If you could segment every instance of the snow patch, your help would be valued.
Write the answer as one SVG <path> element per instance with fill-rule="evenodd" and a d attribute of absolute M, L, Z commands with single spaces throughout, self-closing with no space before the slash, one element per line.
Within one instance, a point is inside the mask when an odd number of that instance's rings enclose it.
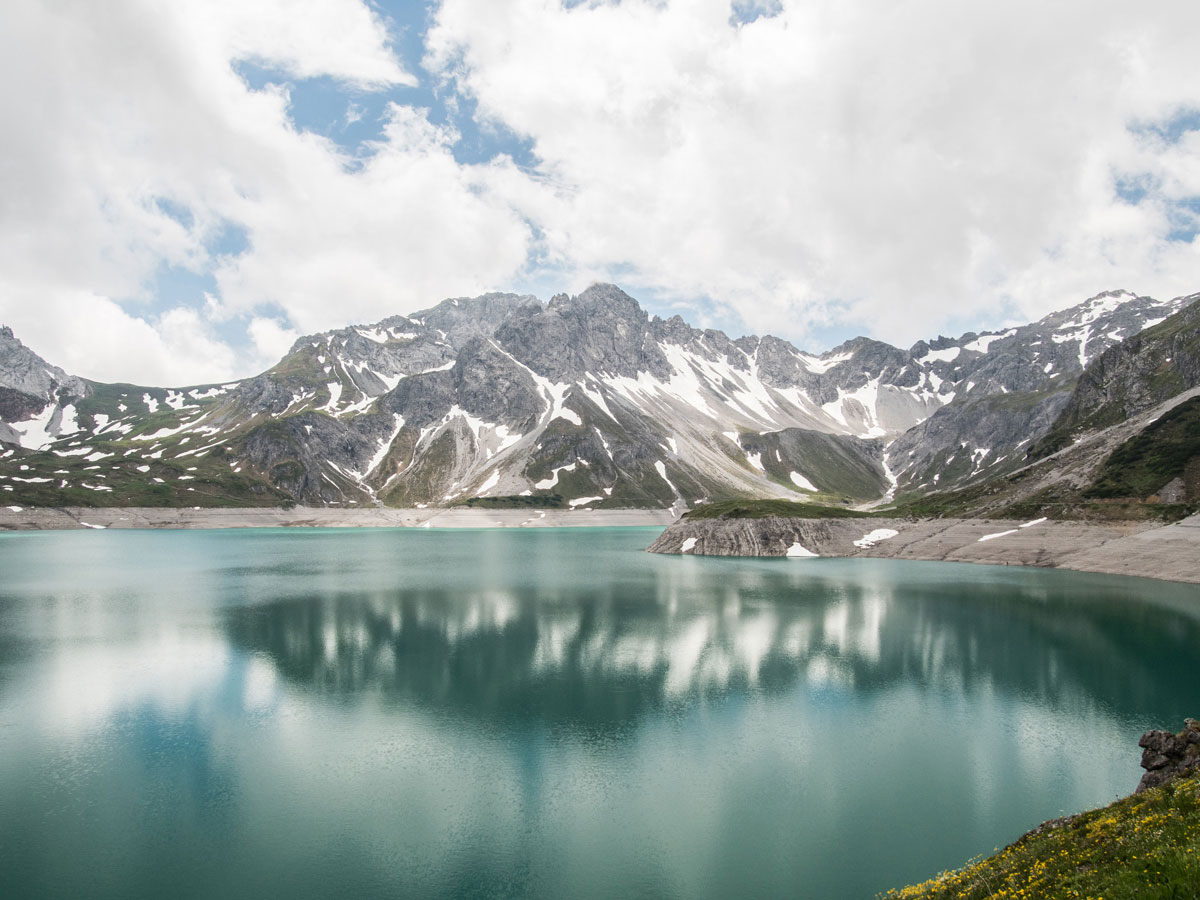
<path fill-rule="evenodd" d="M 853 542 L 855 546 L 864 549 L 869 548 L 880 542 L 895 537 L 900 533 L 897 530 L 885 528 L 880 528 L 863 535 L 863 537 Z"/>
<path fill-rule="evenodd" d="M 572 472 L 576 469 L 576 462 L 553 469 L 550 478 L 542 480 L 534 484 L 534 488 L 540 490 L 544 490 L 552 488 L 557 485 L 559 478 L 559 473 L 563 471 Z"/>
<path fill-rule="evenodd" d="M 688 553 L 694 548 L 698 541 L 698 539 L 694 537 L 689 537 L 682 542 L 680 549 L 680 553 Z"/>
<path fill-rule="evenodd" d="M 500 473 L 499 469 L 495 469 L 476 491 L 476 496 L 482 496 L 492 489 L 498 484 L 500 477 Z"/>
<path fill-rule="evenodd" d="M 985 535 L 979 538 L 977 542 L 983 542 L 1017 533 L 1017 529 L 1012 529 L 1004 531 Z"/>
<path fill-rule="evenodd" d="M 823 374 L 835 366 L 852 358 L 851 352 L 818 357 L 814 357 L 799 353 L 798 358 L 808 371 L 815 374 Z"/>
<path fill-rule="evenodd" d="M 818 557 L 818 554 L 811 552 L 797 541 L 792 544 L 787 550 L 785 556 L 791 558 L 811 558 Z"/>
<path fill-rule="evenodd" d="M 920 357 L 920 361 L 927 364 L 937 361 L 944 362 L 953 362 L 959 355 L 962 348 L 956 346 L 940 350 L 929 350 L 924 356 Z"/>
<path fill-rule="evenodd" d="M 657 460 L 654 465 L 655 468 L 659 475 L 670 488 L 677 498 L 681 496 L 677 488 L 667 477 L 665 464 L 662 460 Z"/>
<path fill-rule="evenodd" d="M 982 353 L 987 353 L 991 344 L 995 342 L 1012 336 L 1016 333 L 1017 329 L 1011 329 L 1000 334 L 982 335 L 975 340 L 963 346 L 964 350 Z"/>
<path fill-rule="evenodd" d="M 814 492 L 819 491 L 814 484 L 809 480 L 798 472 L 792 471 L 790 474 L 790 478 L 793 483 L 801 489 Z"/>

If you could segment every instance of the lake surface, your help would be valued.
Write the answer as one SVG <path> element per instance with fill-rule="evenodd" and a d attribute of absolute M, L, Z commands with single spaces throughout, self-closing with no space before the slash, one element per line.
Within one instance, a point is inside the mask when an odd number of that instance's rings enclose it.
<path fill-rule="evenodd" d="M 1148 727 L 1172 727 L 1200 711 L 1200 588 L 1055 571 L 877 560 L 748 560 L 663 557 L 642 553 L 656 529 L 530 529 L 493 531 L 305 530 L 20 533 L 0 535 L 0 894 L 12 898 L 505 897 L 562 898 L 856 898 L 921 879 L 1006 843 L 1046 818 L 1104 803 L 1133 789 L 1139 777 L 1137 738 Z"/>

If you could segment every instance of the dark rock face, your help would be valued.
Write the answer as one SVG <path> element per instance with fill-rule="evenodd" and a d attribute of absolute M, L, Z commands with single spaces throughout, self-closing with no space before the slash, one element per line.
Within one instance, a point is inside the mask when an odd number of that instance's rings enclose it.
<path fill-rule="evenodd" d="M 512 317 L 496 330 L 496 340 L 515 357 L 534 371 L 554 381 L 574 380 L 588 373 L 633 377 L 640 371 L 647 371 L 659 377 L 666 377 L 670 371 L 666 360 L 650 333 L 648 315 L 634 299 L 613 285 L 594 285 L 576 297 L 557 295 L 544 310 L 527 308 L 522 315 Z"/>
<path fill-rule="evenodd" d="M 1166 320 L 1105 350 L 1083 372 L 1058 418 L 1030 455 L 1041 456 L 1059 449 L 1079 433 L 1112 425 L 1200 384 L 1200 293 L 1179 299 L 1186 306 Z"/>
<path fill-rule="evenodd" d="M 462 409 L 478 417 L 503 423 L 523 430 L 532 426 L 542 409 L 543 401 L 537 385 L 529 372 L 503 353 L 489 340 L 476 338 L 466 345 L 460 354 L 453 370 L 455 391 Z"/>
<path fill-rule="evenodd" d="M 1177 734 L 1162 730 L 1147 731 L 1139 741 L 1139 746 L 1144 748 L 1141 765 L 1146 770 L 1134 793 L 1140 793 L 1150 788 L 1157 787 L 1179 776 L 1187 774 L 1200 768 L 1200 721 L 1188 718 L 1185 722 L 1185 728 Z"/>

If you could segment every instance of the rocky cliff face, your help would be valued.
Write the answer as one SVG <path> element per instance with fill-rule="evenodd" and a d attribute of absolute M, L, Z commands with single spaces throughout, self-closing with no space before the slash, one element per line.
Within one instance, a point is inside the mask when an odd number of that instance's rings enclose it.
<path fill-rule="evenodd" d="M 1151 788 L 1160 786 L 1177 777 L 1184 776 L 1200 768 L 1200 721 L 1188 718 L 1185 722 L 1185 728 L 1177 734 L 1162 730 L 1147 731 L 1138 742 L 1143 749 L 1141 765 L 1146 771 L 1134 792 L 1139 793 Z"/>
<path fill-rule="evenodd" d="M 704 499 L 740 495 L 858 502 L 971 481 L 1005 469 L 1030 437 L 1045 431 L 1065 404 L 1081 362 L 1178 305 L 1121 293 L 1105 295 L 1021 329 L 919 343 L 907 351 L 861 337 L 817 356 L 772 336 L 739 338 L 649 316 L 634 299 L 613 285 L 595 285 L 577 296 L 558 295 L 545 305 L 534 297 L 505 294 L 447 300 L 426 311 L 302 338 L 272 370 L 240 382 L 174 389 L 94 384 L 70 377 L 31 354 L 6 331 L 0 337 L 0 489 L 30 505 L 263 503 L 441 505 L 476 497 L 540 497 L 572 507 L 683 507 Z"/>
<path fill-rule="evenodd" d="M 1179 299 L 1183 307 L 1170 317 L 1107 349 L 1093 360 L 1079 378 L 1056 420 L 1033 449 L 1032 456 L 1042 456 L 1058 449 L 1086 432 L 1112 426 L 1200 384 L 1200 293 Z"/>
<path fill-rule="evenodd" d="M 48 363 L 23 345 L 8 327 L 0 327 L 0 441 L 13 444 L 42 447 L 52 442 L 55 437 L 72 431 L 74 417 L 73 401 L 88 395 L 89 387 L 87 383 Z"/>
<path fill-rule="evenodd" d="M 1035 323 L 971 341 L 962 340 L 933 353 L 953 354 L 947 374 L 958 387 L 952 402 L 903 435 L 889 448 L 888 461 L 899 483 L 899 495 L 958 487 L 1003 475 L 1026 464 L 1029 449 L 1052 428 L 1071 402 L 1072 393 L 1082 373 L 1146 328 L 1157 325 L 1189 303 L 1192 298 L 1183 297 L 1164 303 L 1122 291 L 1106 292 L 1070 309 L 1049 315 Z"/>

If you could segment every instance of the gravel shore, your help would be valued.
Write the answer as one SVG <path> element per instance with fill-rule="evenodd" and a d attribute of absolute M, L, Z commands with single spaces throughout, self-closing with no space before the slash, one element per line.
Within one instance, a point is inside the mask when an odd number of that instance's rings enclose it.
<path fill-rule="evenodd" d="M 677 521 L 670 510 L 524 510 L 345 508 L 36 508 L 0 507 L 0 531 L 73 529 L 201 529 L 284 527 L 360 528 L 371 527 L 473 528 L 670 526 L 650 545 L 651 552 L 672 554 L 777 557 L 794 556 L 870 557 L 1049 567 L 1200 583 L 1200 514 L 1166 527 L 1142 523 L 1104 523 L 962 519 L 914 520 L 894 519 L 789 519 L 783 518 Z"/>
<path fill-rule="evenodd" d="M 450 509 L 332 508 L 147 508 L 27 508 L 0 506 L 0 530 L 41 530 L 97 528 L 155 528 L 200 529 L 272 527 L 411 527 L 456 528 L 603 526 L 667 526 L 674 520 L 670 510 L 552 510 L 520 509 L 486 510 L 459 508 Z"/>
<path fill-rule="evenodd" d="M 673 554 L 781 557 L 868 557 L 1049 567 L 1200 583 L 1200 514 L 1165 527 L 1144 523 L 1099 523 L 1038 520 L 1030 521 L 963 519 L 910 520 L 900 519 L 792 519 L 788 518 L 683 520 L 669 527 L 649 548 L 653 552 Z"/>

